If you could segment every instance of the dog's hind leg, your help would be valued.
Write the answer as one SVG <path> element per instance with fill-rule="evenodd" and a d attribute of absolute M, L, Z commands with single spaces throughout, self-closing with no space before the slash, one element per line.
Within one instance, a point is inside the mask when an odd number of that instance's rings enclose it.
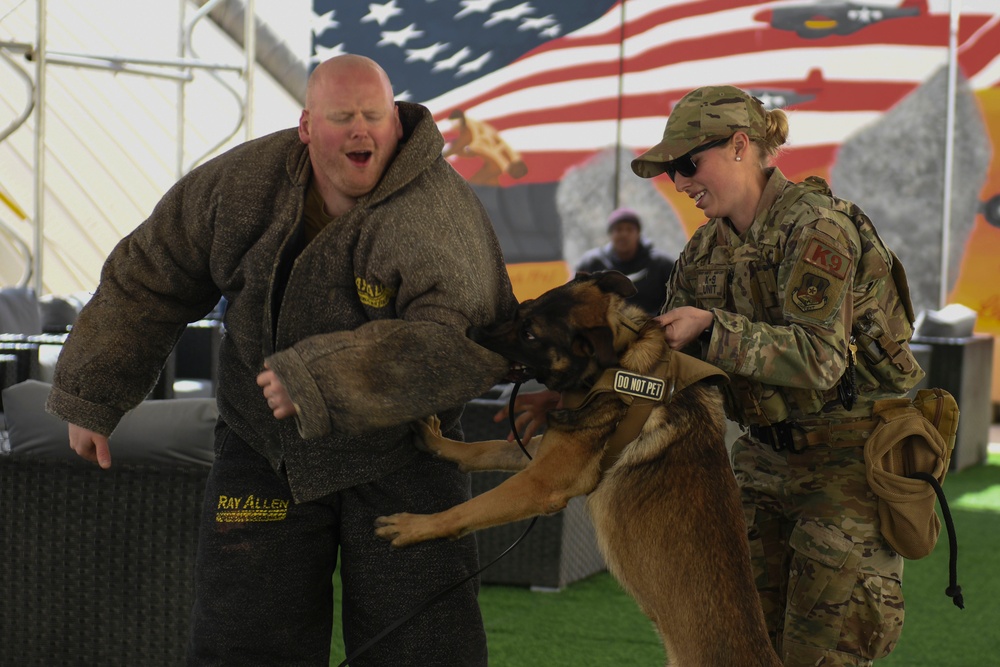
<path fill-rule="evenodd" d="M 673 663 L 682 667 L 726 665 L 745 667 L 780 667 L 781 662 L 770 644 L 750 562 L 750 551 L 738 485 L 727 454 L 720 398 L 704 388 L 692 387 L 678 394 L 665 410 L 654 412 L 644 430 L 587 500 L 598 538 L 611 571 L 655 624 Z"/>

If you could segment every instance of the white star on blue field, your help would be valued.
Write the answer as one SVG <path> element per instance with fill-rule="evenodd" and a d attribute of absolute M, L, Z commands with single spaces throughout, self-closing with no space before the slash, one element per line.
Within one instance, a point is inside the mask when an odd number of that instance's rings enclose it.
<path fill-rule="evenodd" d="M 590 23 L 604 14 L 615 4 L 614 0 L 580 2 L 569 0 L 391 0 L 387 2 L 366 2 L 362 0 L 313 0 L 313 52 L 312 65 L 339 54 L 350 53 L 365 55 L 375 59 L 391 75 L 398 99 L 423 102 L 507 65 L 539 45 L 567 34 Z"/>

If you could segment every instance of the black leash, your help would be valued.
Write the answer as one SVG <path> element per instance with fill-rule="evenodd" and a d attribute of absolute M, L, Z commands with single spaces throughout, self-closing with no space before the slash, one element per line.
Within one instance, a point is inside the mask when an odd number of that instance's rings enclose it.
<path fill-rule="evenodd" d="M 964 609 L 964 600 L 961 587 L 957 582 L 957 564 L 958 552 L 956 531 L 947 501 L 942 488 L 937 479 L 931 474 L 924 472 L 915 472 L 907 475 L 907 477 L 924 481 L 931 485 L 935 492 L 941 508 L 949 539 L 949 585 L 945 592 L 947 596 L 952 598 L 953 603 L 960 609 Z"/>
<path fill-rule="evenodd" d="M 499 555 L 477 571 L 440 591 L 424 601 L 407 613 L 391 623 L 363 645 L 349 655 L 338 667 L 347 667 L 351 661 L 357 658 L 390 633 L 430 606 L 445 595 L 476 577 L 493 565 L 515 548 L 526 536 L 539 518 L 535 516 L 519 537 Z M 514 405 L 517 393 L 521 383 L 517 382 L 513 387 L 508 408 L 511 427 L 518 445 L 528 459 L 532 459 L 517 432 L 514 416 Z"/>
<path fill-rule="evenodd" d="M 511 392 L 510 398 L 508 404 L 508 415 L 512 432 L 519 447 L 529 461 L 532 460 L 532 457 L 521 440 L 520 436 L 517 431 L 514 415 L 515 411 L 515 404 L 518 391 L 522 382 L 515 382 Z"/>

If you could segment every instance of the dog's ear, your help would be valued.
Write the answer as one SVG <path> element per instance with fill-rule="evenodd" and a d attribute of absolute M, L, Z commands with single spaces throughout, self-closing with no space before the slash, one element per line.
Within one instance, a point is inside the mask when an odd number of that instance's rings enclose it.
<path fill-rule="evenodd" d="M 613 345 L 613 334 L 611 328 L 606 326 L 593 327 L 579 331 L 573 344 L 575 354 L 580 354 L 590 357 L 594 357 L 602 367 L 612 367 L 618 365 L 618 358 Z"/>
<path fill-rule="evenodd" d="M 595 272 L 592 276 L 596 285 L 602 292 L 618 294 L 624 298 L 630 297 L 636 294 L 638 290 L 629 278 L 621 272 L 609 270 L 610 271 Z"/>

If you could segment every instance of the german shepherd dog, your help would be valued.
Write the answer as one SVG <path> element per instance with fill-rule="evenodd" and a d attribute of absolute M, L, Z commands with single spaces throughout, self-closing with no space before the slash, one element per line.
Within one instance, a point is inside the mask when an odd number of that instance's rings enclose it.
<path fill-rule="evenodd" d="M 436 416 L 421 425 L 426 449 L 468 471 L 503 470 L 520 471 L 496 487 L 446 511 L 431 515 L 397 514 L 376 519 L 376 533 L 397 548 L 436 538 L 456 538 L 487 527 L 562 510 L 574 496 L 589 494 L 587 505 L 609 570 L 655 624 L 672 665 L 738 667 L 782 665 L 769 642 L 758 596 L 753 584 L 745 522 L 738 490 L 725 447 L 725 423 L 719 391 L 710 382 L 722 372 L 668 347 L 658 324 L 624 299 L 636 290 L 626 275 L 610 272 L 577 275 L 574 280 L 520 305 L 514 319 L 486 330 L 469 331 L 473 340 L 511 360 L 515 371 L 535 378 L 553 390 L 563 392 L 563 408 L 550 412 L 545 432 L 529 441 L 530 463 L 515 444 L 505 440 L 465 443 L 442 438 Z M 656 383 L 653 374 L 667 375 L 659 401 L 612 391 L 591 392 L 609 368 Z M 639 431 L 617 453 L 607 445 L 634 402 L 653 405 Z M 614 386 L 623 386 L 616 374 Z"/>

